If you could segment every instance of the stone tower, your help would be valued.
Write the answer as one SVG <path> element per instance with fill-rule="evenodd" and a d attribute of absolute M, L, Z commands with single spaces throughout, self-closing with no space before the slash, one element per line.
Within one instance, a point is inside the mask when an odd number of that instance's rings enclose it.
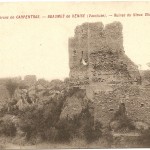
<path fill-rule="evenodd" d="M 122 25 L 118 22 L 114 22 L 105 26 L 100 22 L 96 23 L 85 23 L 80 26 L 76 26 L 75 33 L 74 37 L 70 38 L 69 41 L 69 57 L 70 73 L 70 77 L 74 82 L 75 80 L 74 84 L 77 85 L 80 81 L 80 84 L 87 84 L 97 82 L 103 83 L 124 82 L 140 82 L 139 80 L 140 78 L 138 68 L 125 54 L 123 46 Z"/>

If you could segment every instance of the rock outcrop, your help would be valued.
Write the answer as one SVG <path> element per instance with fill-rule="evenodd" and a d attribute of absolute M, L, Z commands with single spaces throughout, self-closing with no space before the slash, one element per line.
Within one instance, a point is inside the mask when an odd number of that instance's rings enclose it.
<path fill-rule="evenodd" d="M 88 100 L 86 96 L 86 91 L 81 89 L 78 90 L 71 95 L 72 96 L 67 97 L 62 110 L 60 117 L 60 119 L 64 119 L 65 118 L 70 119 L 74 119 L 74 117 L 79 115 L 86 107 L 88 103 Z"/>

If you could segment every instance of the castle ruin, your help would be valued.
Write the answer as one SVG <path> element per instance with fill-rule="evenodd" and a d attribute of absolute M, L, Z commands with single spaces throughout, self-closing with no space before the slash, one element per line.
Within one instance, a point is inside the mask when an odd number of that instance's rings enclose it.
<path fill-rule="evenodd" d="M 129 59 L 125 53 L 123 45 L 123 38 L 122 31 L 123 27 L 120 22 L 115 22 L 108 24 L 104 26 L 102 22 L 97 22 L 95 23 L 84 23 L 76 27 L 74 37 L 69 38 L 69 56 L 70 78 L 70 82 L 71 86 L 75 87 L 79 87 L 86 90 L 86 94 L 88 98 L 93 102 L 94 112 L 94 117 L 95 119 L 105 123 L 108 123 L 114 114 L 120 104 L 125 104 L 128 116 L 135 119 L 141 120 L 145 119 L 146 122 L 150 122 L 150 115 L 143 119 L 143 115 L 150 112 L 149 110 L 143 111 L 144 110 L 143 106 L 147 105 L 147 97 L 145 100 L 141 100 L 142 91 L 140 87 L 141 83 L 141 77 L 137 66 Z"/>

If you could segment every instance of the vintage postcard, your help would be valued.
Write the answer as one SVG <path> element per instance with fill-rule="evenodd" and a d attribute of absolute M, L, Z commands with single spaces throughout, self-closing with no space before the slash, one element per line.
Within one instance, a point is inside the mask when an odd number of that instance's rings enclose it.
<path fill-rule="evenodd" d="M 146 148 L 150 147 L 150 2 L 13 2 L 1 2 L 0 5 L 0 149 L 22 149 L 87 148 Z"/>

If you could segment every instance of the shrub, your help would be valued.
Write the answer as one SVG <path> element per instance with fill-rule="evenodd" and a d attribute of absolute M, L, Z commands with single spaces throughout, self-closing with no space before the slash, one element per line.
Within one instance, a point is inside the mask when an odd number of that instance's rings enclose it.
<path fill-rule="evenodd" d="M 77 131 L 80 126 L 77 115 L 76 117 L 73 118 L 75 119 L 70 120 L 72 119 L 68 120 L 67 118 L 65 119 L 60 120 L 57 125 L 56 128 L 57 126 L 58 131 L 58 135 L 57 140 L 63 142 L 63 141 L 66 142 L 71 141 L 69 140 L 73 139 L 74 136 L 78 136 L 77 133 Z"/>
<path fill-rule="evenodd" d="M 120 104 L 118 112 L 117 110 L 116 112 L 113 119 L 111 120 L 114 121 L 118 121 L 119 125 L 117 129 L 118 130 L 125 128 L 126 128 L 130 130 L 134 130 L 135 129 L 135 125 L 134 127 L 132 120 L 127 117 L 126 113 L 126 109 L 124 103 Z"/>
<path fill-rule="evenodd" d="M 5 85 L 7 90 L 8 90 L 10 96 L 12 99 L 12 95 L 13 96 L 15 91 L 18 86 L 18 83 L 17 83 L 11 79 L 9 79 L 6 84 L 7 85 Z"/>
<path fill-rule="evenodd" d="M 42 99 L 40 104 L 33 104 L 29 106 L 27 106 L 22 110 L 20 110 L 18 115 L 21 120 L 19 126 L 24 133 L 25 131 L 27 140 L 29 140 L 34 137 L 39 136 L 44 140 L 52 140 L 52 142 L 55 138 L 50 134 L 58 131 L 54 129 L 59 119 L 59 118 L 63 104 L 63 102 L 65 99 L 65 98 L 59 95 L 57 95 L 52 99 L 48 100 L 45 104 L 45 102 L 42 103 Z"/>
<path fill-rule="evenodd" d="M 41 98 L 40 100 L 39 98 L 39 103 L 35 103 L 30 105 L 26 105 L 20 110 L 16 109 L 9 111 L 9 113 L 16 114 L 19 119 L 18 125 L 17 128 L 18 129 L 23 133 L 23 139 L 24 141 L 24 137 L 29 141 L 33 141 L 34 144 L 38 138 L 43 140 L 64 142 L 68 142 L 74 138 L 77 137 L 82 137 L 88 141 L 89 143 L 100 138 L 102 133 L 101 130 L 101 124 L 97 122 L 94 123 L 94 119 L 90 112 L 88 105 L 84 107 L 84 108 L 81 113 L 77 115 L 72 119 L 65 118 L 65 119 L 60 120 L 60 115 L 67 97 L 71 97 L 73 95 L 78 98 L 84 99 L 85 95 L 85 91 L 78 88 L 64 88 L 65 85 L 60 81 L 55 80 L 50 83 L 52 88 L 53 89 L 62 90 L 63 88 L 63 91 L 55 93 L 54 96 L 49 98 L 45 101 Z M 15 131 L 13 134 L 17 132 L 16 131 L 14 124 L 10 124 L 12 123 L 10 122 L 4 124 L 7 129 L 1 131 L 3 132 L 5 131 L 9 133 L 4 133 L 9 135 L 10 132 L 12 136 L 11 130 Z M 58 87 L 60 83 L 63 86 L 56 88 Z M 21 134 L 20 136 L 17 129 L 18 136 L 22 137 Z M 56 81 L 58 85 L 55 84 Z M 1 126 L 4 128 L 4 125 Z"/>
<path fill-rule="evenodd" d="M 15 136 L 16 134 L 16 128 L 14 124 L 13 122 L 12 124 L 12 121 L 9 115 L 5 115 L 1 120 L 0 127 L 0 134 L 2 134 L 8 136 Z"/>
<path fill-rule="evenodd" d="M 92 115 L 90 113 L 88 105 L 86 108 L 82 110 L 82 111 L 79 115 L 75 115 L 72 119 L 66 118 L 59 121 L 56 127 L 57 127 L 58 131 L 58 135 L 57 140 L 59 141 L 63 141 L 67 142 L 70 141 L 75 138 L 79 138 L 86 139 L 87 142 L 92 142 L 99 139 L 100 138 L 102 134 L 101 129 L 102 126 L 101 123 L 97 122 L 94 123 L 94 119 Z"/>
<path fill-rule="evenodd" d="M 84 120 L 84 128 L 83 133 L 87 142 L 89 142 L 89 143 L 99 139 L 100 138 L 102 134 L 101 130 L 102 124 L 99 122 L 95 122 L 94 124 L 94 117 L 90 114 L 88 105 L 82 112 L 80 118 L 80 119 Z"/>
<path fill-rule="evenodd" d="M 20 129 L 24 132 L 26 133 L 26 137 L 28 141 L 33 135 L 36 137 L 38 129 L 40 132 L 40 128 L 43 129 L 42 126 L 42 122 L 43 124 L 42 119 L 43 114 L 42 112 L 43 110 L 38 108 L 38 106 L 36 105 L 31 105 L 33 106 L 29 106 L 20 111 L 19 112 L 19 117 L 21 120 L 19 124 Z"/>
<path fill-rule="evenodd" d="M 101 128 L 101 124 L 98 122 L 94 123 L 97 125 L 94 126 L 92 122 L 89 120 L 88 120 L 85 126 L 84 131 L 85 138 L 88 143 L 90 143 L 97 140 L 101 137 L 102 133 Z"/>

